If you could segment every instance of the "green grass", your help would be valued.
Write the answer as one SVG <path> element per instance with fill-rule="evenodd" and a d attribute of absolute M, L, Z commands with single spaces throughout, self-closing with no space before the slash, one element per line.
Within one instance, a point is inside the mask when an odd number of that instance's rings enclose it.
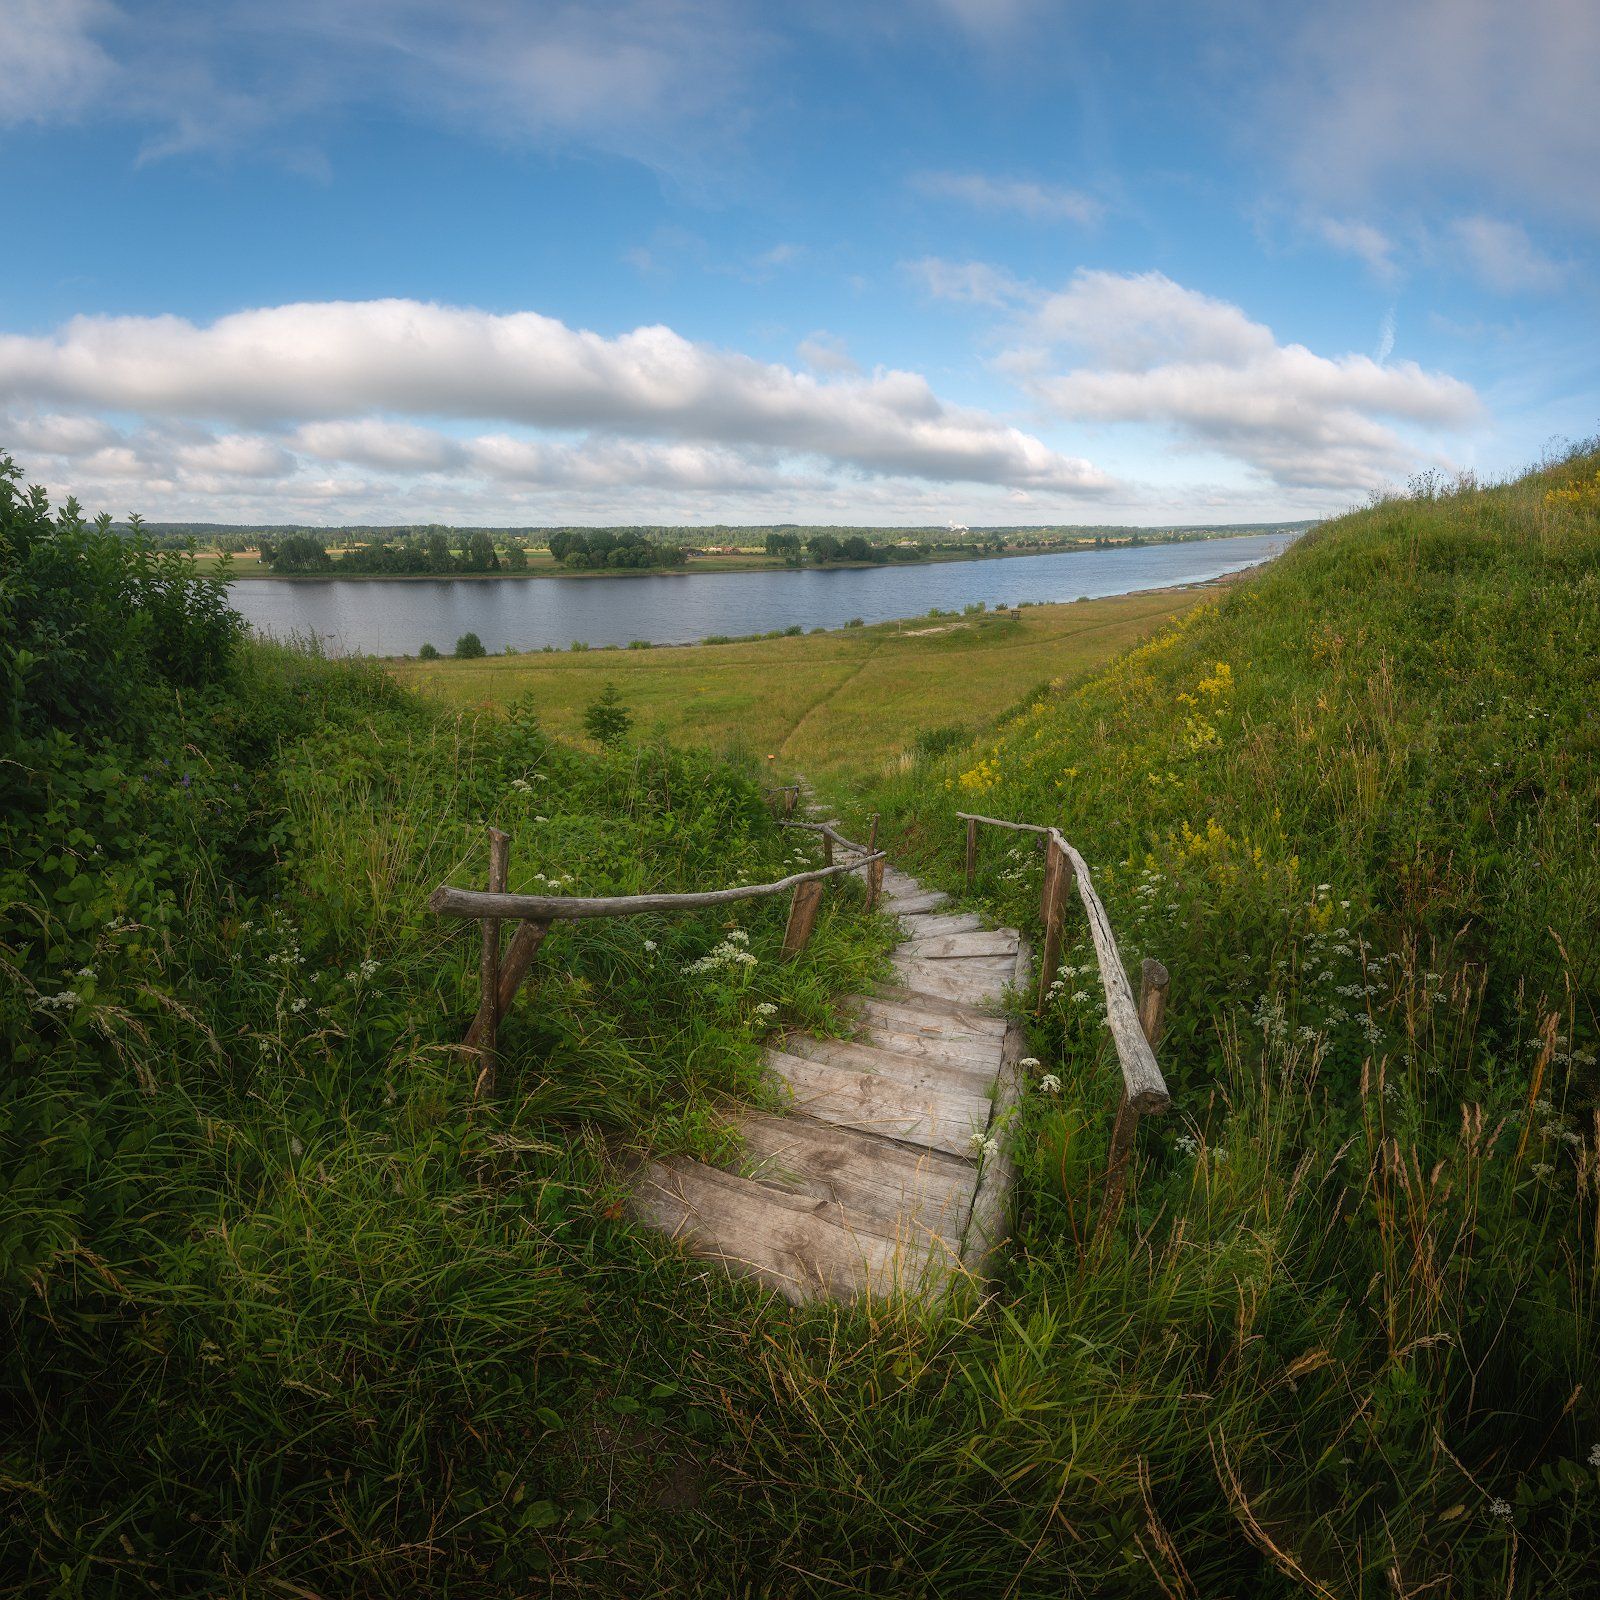
<path fill-rule="evenodd" d="M 1039 683 L 1096 667 L 1200 601 L 1204 591 L 1184 590 L 1025 608 L 1016 622 L 1003 614 L 927 618 L 797 637 L 633 651 L 538 652 L 466 662 L 392 662 L 398 681 L 452 705 L 493 707 L 530 694 L 551 732 L 577 738 L 584 710 L 608 681 L 615 681 L 638 723 L 675 740 L 775 757 L 774 768 L 819 779 L 878 775 L 913 747 L 918 735 L 956 722 L 978 730 Z"/>
<path fill-rule="evenodd" d="M 1388 503 L 1336 524 L 1099 671 L 1062 636 L 1014 669 L 1001 632 L 845 644 L 931 694 L 982 742 L 864 773 L 900 859 L 956 886 L 959 806 L 1061 824 L 1091 860 L 1130 961 L 1153 954 L 1171 966 L 1170 1118 L 1144 1124 L 1127 1209 L 1110 1233 L 1094 1233 L 1115 1080 L 1080 939 L 1032 1043 L 1062 1092 L 1029 1088 L 1016 1126 L 1018 1228 L 993 1299 L 927 1315 L 891 1303 L 792 1310 L 634 1230 L 618 1204 L 627 1163 L 646 1150 L 726 1151 L 722 1101 L 757 1094 L 764 1001 L 786 1022 L 827 1028 L 834 998 L 872 980 L 892 934 L 836 894 L 802 963 L 777 961 L 783 907 L 752 903 L 729 917 L 582 925 L 555 934 L 511 1020 L 497 1095 L 481 1100 L 454 1049 L 475 1001 L 475 938 L 421 909 L 435 882 L 483 880 L 485 820 L 513 833 L 513 885 L 556 876 L 595 893 L 779 874 L 798 848 L 758 803 L 759 770 L 651 739 L 596 755 L 552 735 L 609 675 L 644 706 L 644 669 L 694 672 L 743 647 L 511 660 L 503 669 L 600 669 L 563 701 L 546 678 L 491 714 L 417 699 L 381 671 L 251 646 L 223 679 L 151 689 L 138 718 L 65 725 L 86 694 L 66 678 L 51 717 L 23 710 L 0 772 L 0 1123 L 8 1134 L 0 1261 L 8 1341 L 0 1341 L 0 1594 L 131 1595 L 1370 1596 L 1590 1594 L 1600 1513 L 1596 1115 L 1600 536 L 1592 508 L 1544 500 L 1600 463 L 1579 460 L 1504 489 Z M 1031 926 L 1038 861 L 999 836 L 986 840 L 976 903 Z M 0 610 L 87 580 L 115 555 L 30 567 L 0 540 Z M 735 657 L 787 680 L 837 635 Z M 734 924 L 757 964 L 688 974 Z M 84 664 L 121 684 L 131 656 L 96 646 Z M 763 725 L 823 736 L 799 699 Z"/>

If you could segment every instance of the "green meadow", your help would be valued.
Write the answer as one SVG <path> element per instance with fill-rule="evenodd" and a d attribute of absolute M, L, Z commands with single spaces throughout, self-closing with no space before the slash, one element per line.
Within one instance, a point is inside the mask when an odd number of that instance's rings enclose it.
<path fill-rule="evenodd" d="M 216 579 L 0 476 L 0 1129 L 2 1594 L 82 1597 L 526 1595 L 1379 1597 L 1593 1595 L 1600 1520 L 1600 454 L 1591 449 L 1481 490 L 1430 482 L 1317 529 L 1266 570 L 1226 588 L 745 644 L 416 664 L 333 663 L 245 638 Z M 884 974 L 896 929 L 841 887 L 799 962 L 779 960 L 784 905 L 561 927 L 505 1024 L 495 1092 L 481 1095 L 457 1046 L 476 1001 L 476 937 L 426 913 L 434 885 L 484 881 L 486 822 L 513 835 L 512 888 L 603 894 L 774 879 L 812 857 L 763 805 L 769 753 L 822 786 L 852 821 L 876 809 L 897 862 L 1036 936 L 1040 861 L 1016 835 L 987 835 L 967 892 L 956 809 L 1059 825 L 1088 859 L 1131 968 L 1152 955 L 1173 973 L 1163 1064 L 1175 1106 L 1142 1126 L 1127 1201 L 1113 1228 L 1097 1228 L 1116 1075 L 1081 924 L 1029 1029 L 1036 1076 L 1008 1133 L 1019 1171 L 1013 1233 L 997 1277 L 932 1312 L 890 1301 L 791 1308 L 641 1232 L 620 1204 L 628 1165 L 649 1152 L 736 1156 L 724 1108 L 768 1095 L 759 1058 L 774 1027 L 845 1028 L 834 1001 Z M 634 721 L 602 746 L 580 719 L 609 680 Z M 737 931 L 753 962 L 700 964 Z"/>

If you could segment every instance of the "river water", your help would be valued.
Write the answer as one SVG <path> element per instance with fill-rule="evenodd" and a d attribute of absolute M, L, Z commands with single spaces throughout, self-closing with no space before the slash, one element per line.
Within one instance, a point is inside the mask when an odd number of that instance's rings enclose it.
<path fill-rule="evenodd" d="M 834 629 L 855 618 L 871 623 L 984 603 L 988 606 L 1093 598 L 1204 581 L 1255 565 L 1286 549 L 1292 535 L 1260 534 L 1191 542 L 908 566 L 531 579 L 305 580 L 243 579 L 231 584 L 231 602 L 257 630 L 280 638 L 315 635 L 331 654 L 412 655 L 427 641 L 448 655 L 459 635 L 475 631 L 490 652 L 570 646 L 689 642 L 713 634 L 761 633 L 793 626 Z"/>

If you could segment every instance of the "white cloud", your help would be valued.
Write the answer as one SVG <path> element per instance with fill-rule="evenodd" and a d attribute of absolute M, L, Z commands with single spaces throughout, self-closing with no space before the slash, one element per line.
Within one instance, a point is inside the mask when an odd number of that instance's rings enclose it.
<path fill-rule="evenodd" d="M 314 145 L 323 117 L 353 106 L 395 109 L 435 121 L 467 126 L 498 140 L 580 141 L 658 165 L 693 160 L 692 150 L 741 113 L 756 66 L 772 46 L 766 29 L 739 0 L 379 0 L 147 0 L 136 18 L 124 18 L 107 0 L 0 0 L 0 61 L 0 119 L 65 120 L 84 110 L 146 126 L 145 159 L 208 147 L 264 149 L 300 170 L 324 162 Z"/>
<path fill-rule="evenodd" d="M 1392 306 L 1385 314 L 1380 329 L 1379 341 L 1373 358 L 1380 366 L 1387 361 L 1393 351 L 1396 337 L 1396 311 Z"/>
<path fill-rule="evenodd" d="M 856 374 L 860 372 L 860 366 L 851 355 L 844 340 L 838 336 L 823 330 L 817 330 L 799 342 L 796 348 L 798 356 L 805 365 L 818 372 L 842 374 Z"/>
<path fill-rule="evenodd" d="M 1067 221 L 1086 224 L 1097 222 L 1105 210 L 1100 201 L 1076 191 L 1029 180 L 999 178 L 975 173 L 928 172 L 915 175 L 911 184 L 918 192 L 932 197 L 953 199 L 987 212 L 1011 212 L 1037 221 Z"/>
<path fill-rule="evenodd" d="M 981 262 L 951 262 L 934 256 L 904 263 L 904 269 L 920 282 L 928 296 L 937 299 L 998 307 L 1010 305 L 1028 297 L 1030 290 L 1005 269 Z"/>
<path fill-rule="evenodd" d="M 1395 243 L 1381 230 L 1368 222 L 1330 217 L 1320 217 L 1313 220 L 1314 228 L 1324 242 L 1337 251 L 1358 258 L 1381 283 L 1393 284 L 1400 276 Z"/>
<path fill-rule="evenodd" d="M 1473 390 L 1458 379 L 1404 362 L 1388 367 L 1364 355 L 1320 356 L 1299 344 L 1280 345 L 1269 329 L 1235 306 L 1182 287 L 1158 272 L 1127 276 L 1081 270 L 1065 290 L 1043 299 L 1021 324 L 1018 345 L 1001 360 L 1042 403 L 1061 416 L 1105 422 L 1157 424 L 1173 428 L 1186 443 L 1231 456 L 1286 490 L 1323 489 L 1351 492 L 1380 487 L 1417 464 L 1420 446 L 1396 428 L 1458 429 L 1475 421 L 1481 408 Z M 1061 350 L 1086 363 L 1058 371 Z"/>
<path fill-rule="evenodd" d="M 1522 225 L 1479 215 L 1455 219 L 1449 235 L 1472 273 L 1492 291 L 1505 295 L 1554 292 L 1563 286 L 1569 275 L 1569 267 L 1548 257 L 1535 246 Z"/>
<path fill-rule="evenodd" d="M 175 460 L 188 472 L 229 477 L 263 478 L 281 475 L 291 467 L 291 459 L 286 451 L 269 440 L 238 434 L 228 434 L 199 443 L 179 445 L 174 452 Z"/>
<path fill-rule="evenodd" d="M 379 415 L 489 419 L 537 428 L 580 429 L 776 449 L 863 471 L 1059 490 L 1098 491 L 1108 480 L 1088 462 L 1062 455 L 990 413 L 944 403 L 920 374 L 899 370 L 828 380 L 686 340 L 665 326 L 643 327 L 611 339 L 532 312 L 501 315 L 405 300 L 295 304 L 236 313 L 203 327 L 177 317 L 74 318 L 55 336 L 0 335 L 0 402 L 70 404 L 86 409 L 259 425 L 358 420 Z"/>
<path fill-rule="evenodd" d="M 1341 5 L 1306 8 L 1285 62 L 1274 62 L 1272 136 L 1288 152 L 1300 180 L 1311 192 L 1355 197 L 1379 187 L 1414 193 L 1416 181 L 1454 176 L 1519 206 L 1600 222 L 1600 116 L 1596 116 L 1596 62 L 1600 60 L 1600 6 L 1582 0 L 1349 0 Z M 1262 8 L 1258 27 L 1276 27 L 1280 11 Z"/>
<path fill-rule="evenodd" d="M 114 8 L 103 0 L 0 0 L 0 123 L 71 120 L 88 107 L 113 74 L 113 62 L 93 34 L 116 18 Z"/>
<path fill-rule="evenodd" d="M 466 454 L 458 441 L 434 429 L 374 418 L 363 419 L 306 423 L 294 431 L 292 442 L 298 450 L 325 461 L 341 461 L 392 472 L 434 472 L 461 466 Z"/>

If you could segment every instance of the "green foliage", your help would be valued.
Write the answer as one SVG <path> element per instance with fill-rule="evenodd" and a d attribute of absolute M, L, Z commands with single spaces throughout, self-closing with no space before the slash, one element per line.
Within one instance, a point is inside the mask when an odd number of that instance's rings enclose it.
<path fill-rule="evenodd" d="M 658 542 L 632 530 L 617 531 L 597 530 L 559 530 L 550 535 L 549 548 L 552 556 L 563 566 L 584 570 L 620 570 L 682 565 L 686 559 L 686 549 L 680 544 Z"/>
<path fill-rule="evenodd" d="M 614 746 L 625 740 L 633 722 L 632 712 L 626 707 L 615 683 L 608 681 L 584 713 L 583 726 L 590 737 L 603 746 Z"/>
<path fill-rule="evenodd" d="M 324 573 L 330 570 L 333 563 L 321 536 L 297 533 L 275 540 L 262 540 L 260 550 L 261 560 L 276 572 L 284 574 Z"/>
<path fill-rule="evenodd" d="M 453 652 L 455 659 L 479 659 L 487 656 L 486 648 L 481 639 L 475 632 L 469 631 L 457 639 Z"/>
<path fill-rule="evenodd" d="M 441 652 L 430 642 L 424 641 L 418 652 L 418 659 L 424 661 L 436 661 L 441 659 Z"/>

